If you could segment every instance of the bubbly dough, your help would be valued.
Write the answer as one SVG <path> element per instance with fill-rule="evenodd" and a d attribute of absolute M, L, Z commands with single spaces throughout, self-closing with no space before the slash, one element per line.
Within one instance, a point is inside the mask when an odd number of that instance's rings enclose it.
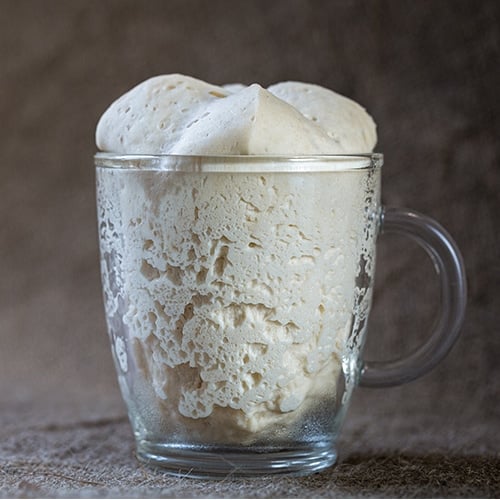
<path fill-rule="evenodd" d="M 359 285 L 360 273 L 373 273 L 373 229 L 367 230 L 367 207 L 378 199 L 378 182 L 365 170 L 346 172 L 273 173 L 272 158 L 268 172 L 181 172 L 102 169 L 98 171 L 98 193 L 102 268 L 108 323 L 118 360 L 122 389 L 130 405 L 143 398 L 137 413 L 150 422 L 155 418 L 165 426 L 180 425 L 202 439 L 220 439 L 229 442 L 250 442 L 267 432 L 278 433 L 276 425 L 294 423 L 323 400 L 334 400 L 354 325 L 363 317 L 370 285 Z M 168 75 L 147 80 L 113 103 L 100 120 L 96 135 L 99 148 L 117 153 L 181 154 L 290 155 L 370 151 L 376 139 L 373 121 L 359 105 L 328 90 L 311 85 L 288 82 L 264 89 L 258 85 L 218 87 L 181 75 Z M 137 374 L 144 378 L 142 386 L 132 379 Z"/>
<path fill-rule="evenodd" d="M 99 150 L 120 153 L 147 154 L 158 154 L 171 152 L 172 145 L 176 143 L 189 128 L 205 111 L 205 107 L 213 101 L 218 101 L 230 93 L 224 89 L 184 75 L 170 74 L 151 78 L 133 88 L 114 102 L 103 115 L 99 121 L 96 131 L 96 143 Z"/>
<path fill-rule="evenodd" d="M 332 91 L 315 85 L 296 82 L 286 82 L 273 85 L 266 90 L 256 83 L 247 87 L 239 84 L 232 84 L 225 87 L 215 86 L 187 76 L 174 74 L 154 77 L 140 84 L 122 96 L 109 107 L 99 121 L 96 132 L 96 142 L 99 150 L 128 154 L 229 154 L 262 155 L 270 154 L 293 155 L 367 153 L 372 151 L 376 142 L 375 124 L 366 111 L 355 102 Z"/>
<path fill-rule="evenodd" d="M 357 103 L 330 90 L 317 85 L 298 82 L 283 82 L 271 86 L 267 89 L 274 95 L 295 108 L 306 118 L 318 124 L 336 144 L 338 149 L 335 153 L 355 153 L 371 152 L 375 146 L 377 140 L 375 123 L 368 113 Z"/>
<path fill-rule="evenodd" d="M 372 274 L 372 233 L 366 235 L 365 199 L 378 190 L 366 173 L 261 174 L 191 173 L 160 175 L 149 172 L 128 173 L 124 181 L 114 169 L 103 169 L 99 175 L 99 199 L 104 201 L 101 216 L 101 248 L 108 317 L 120 316 L 128 333 L 128 349 L 153 391 L 151 406 L 159 406 L 161 414 L 170 421 L 185 420 L 194 433 L 211 423 L 210 436 L 217 431 L 238 441 L 248 439 L 248 433 L 263 432 L 273 424 L 294 420 L 322 399 L 334 397 L 354 319 L 360 313 L 356 297 L 368 293 L 368 288 L 357 288 L 361 255 L 367 264 L 363 271 Z M 115 330 L 121 346 L 120 328 Z"/>

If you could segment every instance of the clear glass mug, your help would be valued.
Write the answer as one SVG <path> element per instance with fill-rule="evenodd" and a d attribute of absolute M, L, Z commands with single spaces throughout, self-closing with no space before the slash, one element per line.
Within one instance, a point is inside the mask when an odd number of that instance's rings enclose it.
<path fill-rule="evenodd" d="M 336 440 L 355 385 L 378 387 L 404 383 L 426 373 L 445 356 L 458 336 L 467 300 L 463 261 L 453 239 L 435 221 L 413 212 L 382 207 L 380 201 L 382 154 L 300 157 L 120 156 L 100 153 L 95 156 L 101 266 L 107 324 L 120 386 L 136 439 L 138 459 L 176 474 L 200 477 L 244 476 L 275 473 L 301 475 L 320 470 L 336 462 Z M 362 357 L 373 286 L 377 237 L 381 231 L 402 233 L 417 241 L 427 252 L 434 263 L 441 290 L 440 318 L 427 342 L 407 358 L 391 363 L 367 363 Z"/>

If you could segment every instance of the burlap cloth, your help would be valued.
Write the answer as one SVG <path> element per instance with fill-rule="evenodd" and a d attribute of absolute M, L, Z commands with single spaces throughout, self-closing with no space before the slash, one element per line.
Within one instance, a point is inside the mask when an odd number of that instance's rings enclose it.
<path fill-rule="evenodd" d="M 118 404 L 112 409 L 109 400 L 106 404 L 90 405 L 85 408 L 63 405 L 64 410 L 55 412 L 44 405 L 20 404 L 2 413 L 0 456 L 0 494 L 9 497 L 275 497 L 496 497 L 500 495 L 500 463 L 498 434 L 492 423 L 466 422 L 463 418 L 432 414 L 409 414 L 390 407 L 392 414 L 378 410 L 368 416 L 359 407 L 352 409 L 340 443 L 340 459 L 337 465 L 323 472 L 302 478 L 266 477 L 255 479 L 237 479 L 228 475 L 224 480 L 212 481 L 167 476 L 163 471 L 140 464 L 135 458 L 133 440 L 128 422 Z"/>
<path fill-rule="evenodd" d="M 500 341 L 499 330 L 500 236 L 498 216 L 500 209 L 499 97 L 500 9 L 497 1 L 371 0 L 257 0 L 236 2 L 228 0 L 178 0 L 137 2 L 130 0 L 3 0 L 0 4 L 0 217 L 0 496 L 25 497 L 152 497 L 362 497 L 385 496 L 418 497 L 500 497 Z M 339 446 L 339 464 L 311 477 L 213 481 L 173 478 L 139 464 L 133 455 L 134 443 L 118 390 L 105 329 L 99 277 L 93 167 L 93 131 L 99 115 L 112 100 L 134 84 L 156 73 L 188 73 L 214 83 L 259 81 L 264 85 L 288 79 L 317 82 L 354 98 L 368 108 L 378 122 L 379 150 L 385 153 L 383 201 L 389 205 L 408 206 L 437 218 L 450 231 L 463 251 L 469 280 L 469 305 L 461 338 L 443 364 L 423 378 L 399 388 L 356 391 Z M 409 352 L 425 338 L 439 303 L 432 266 L 420 250 L 399 238 L 384 237 L 380 242 L 375 297 L 366 357 L 383 360 Z"/>

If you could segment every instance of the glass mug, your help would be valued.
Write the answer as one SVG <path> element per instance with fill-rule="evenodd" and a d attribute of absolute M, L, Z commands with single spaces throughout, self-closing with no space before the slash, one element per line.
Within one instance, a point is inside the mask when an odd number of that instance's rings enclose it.
<path fill-rule="evenodd" d="M 108 330 L 119 383 L 135 436 L 138 460 L 162 467 L 170 473 L 199 477 L 247 476 L 265 474 L 303 475 L 321 470 L 336 462 L 336 439 L 355 385 L 378 387 L 408 382 L 431 369 L 445 356 L 458 336 L 466 305 L 466 286 L 463 262 L 455 243 L 442 227 L 429 218 L 410 211 L 382 207 L 380 201 L 382 154 L 297 157 L 134 155 L 99 154 L 95 155 L 101 270 Z M 362 357 L 374 279 L 376 242 L 379 231 L 402 233 L 417 241 L 431 257 L 441 286 L 440 316 L 428 341 L 409 357 L 390 363 L 368 363 Z"/>

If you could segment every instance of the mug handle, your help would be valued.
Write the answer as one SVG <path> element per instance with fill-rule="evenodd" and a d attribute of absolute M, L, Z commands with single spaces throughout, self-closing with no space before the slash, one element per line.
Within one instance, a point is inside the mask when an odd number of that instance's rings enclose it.
<path fill-rule="evenodd" d="M 384 208 L 381 215 L 381 232 L 403 234 L 416 241 L 426 252 L 432 260 L 439 281 L 441 302 L 440 314 L 429 339 L 412 353 L 400 359 L 386 362 L 362 362 L 359 385 L 367 387 L 387 387 L 401 384 L 414 380 L 434 368 L 448 353 L 457 339 L 463 322 L 467 299 L 465 267 L 458 247 L 446 230 L 434 220 L 421 214 L 404 209 Z"/>

